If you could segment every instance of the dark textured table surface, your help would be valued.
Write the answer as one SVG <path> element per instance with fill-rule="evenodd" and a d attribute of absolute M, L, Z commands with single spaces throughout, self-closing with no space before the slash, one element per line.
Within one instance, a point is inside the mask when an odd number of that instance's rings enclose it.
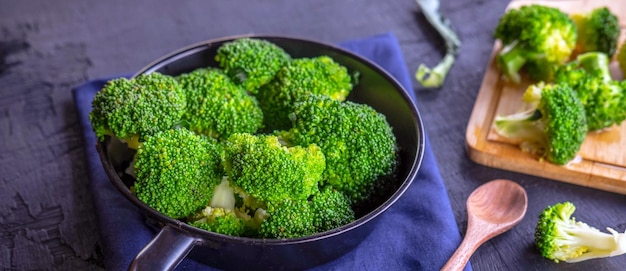
<path fill-rule="evenodd" d="M 162 55 L 192 43 L 233 34 L 264 33 L 294 35 L 332 43 L 387 32 L 393 32 L 400 41 L 409 71 L 415 71 L 420 63 L 435 64 L 443 54 L 443 42 L 429 26 L 413 0 L 375 1 L 328 1 L 156 1 L 0 0 L 0 270 L 103 270 L 102 260 L 84 159 L 84 146 L 72 101 L 71 87 L 88 80 L 108 76 L 132 73 Z M 604 230 L 608 226 L 622 232 L 626 229 L 626 196 L 486 167 L 472 162 L 465 153 L 465 130 L 493 45 L 492 31 L 509 1 L 489 0 L 442 0 L 441 11 L 448 16 L 463 41 L 460 56 L 441 90 L 424 90 L 414 81 L 421 112 L 448 191 L 460 231 L 463 235 L 467 224 L 465 202 L 472 189 L 491 179 L 506 178 L 519 182 L 528 192 L 529 210 L 520 225 L 481 246 L 471 259 L 474 270 L 622 270 L 626 264 L 625 256 L 573 264 L 556 264 L 541 258 L 533 244 L 533 233 L 537 215 L 547 205 L 566 200 L 574 201 L 578 207 L 576 217 Z"/>

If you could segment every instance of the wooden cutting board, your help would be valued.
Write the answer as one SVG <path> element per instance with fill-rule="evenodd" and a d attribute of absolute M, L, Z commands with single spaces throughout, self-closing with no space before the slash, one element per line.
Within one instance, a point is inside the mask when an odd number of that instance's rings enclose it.
<path fill-rule="evenodd" d="M 602 132 L 590 132 L 586 138 L 575 160 L 563 166 L 556 165 L 546 161 L 540 161 L 538 157 L 521 151 L 516 142 L 499 136 L 492 127 L 495 115 L 517 113 L 522 106 L 521 97 L 526 88 L 530 84 L 529 80 L 524 80 L 521 84 L 517 85 L 504 81 L 496 65 L 495 58 L 502 45 L 496 41 L 466 130 L 466 149 L 469 156 L 473 161 L 488 166 L 543 177 L 550 179 L 598 189 L 622 194 L 626 194 L 626 122 Z M 509 9 L 531 4 L 539 4 L 556 7 L 568 13 L 589 11 L 597 7 L 606 6 L 619 17 L 622 30 L 622 42 L 626 36 L 626 1 L 561 0 L 543 1 L 518 0 L 510 2 Z M 611 71 L 615 79 L 622 80 L 621 70 L 614 60 L 611 64 Z"/>

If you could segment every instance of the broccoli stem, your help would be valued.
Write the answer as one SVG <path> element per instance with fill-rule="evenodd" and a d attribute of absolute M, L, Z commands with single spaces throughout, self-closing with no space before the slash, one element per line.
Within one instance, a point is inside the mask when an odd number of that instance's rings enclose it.
<path fill-rule="evenodd" d="M 620 233 L 610 228 L 606 228 L 611 234 L 602 232 L 583 223 L 579 222 L 566 228 L 565 231 L 569 234 L 578 238 L 569 243 L 572 246 L 578 246 L 586 249 L 587 251 L 580 256 L 566 260 L 566 262 L 574 263 L 591 259 L 609 257 L 621 255 L 626 253 L 626 233 Z"/>
<path fill-rule="evenodd" d="M 502 49 L 502 50 L 498 57 L 498 65 L 503 74 L 511 81 L 514 83 L 519 83 L 521 80 L 520 74 L 519 72 L 524 65 L 527 61 L 525 56 L 527 53 L 520 49 L 515 46 L 518 43 L 514 42 L 513 44 Z"/>
<path fill-rule="evenodd" d="M 612 80 L 611 73 L 610 74 L 609 64 L 610 60 L 606 54 L 597 52 L 593 52 L 589 53 L 580 54 L 577 58 L 577 62 L 578 60 L 580 66 L 585 70 L 589 72 L 596 73 L 602 78 L 604 82 L 608 82 Z"/>

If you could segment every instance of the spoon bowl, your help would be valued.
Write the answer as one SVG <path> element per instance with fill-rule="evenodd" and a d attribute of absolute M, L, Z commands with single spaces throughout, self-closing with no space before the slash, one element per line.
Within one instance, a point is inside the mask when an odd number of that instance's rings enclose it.
<path fill-rule="evenodd" d="M 524 188 L 515 182 L 508 180 L 498 179 L 487 182 L 473 191 L 468 198 L 467 203 L 468 221 L 467 232 L 462 242 L 453 255 L 441 270 L 461 270 L 478 247 L 488 240 L 507 231 L 520 222 L 523 218 L 527 209 L 527 195 Z"/>

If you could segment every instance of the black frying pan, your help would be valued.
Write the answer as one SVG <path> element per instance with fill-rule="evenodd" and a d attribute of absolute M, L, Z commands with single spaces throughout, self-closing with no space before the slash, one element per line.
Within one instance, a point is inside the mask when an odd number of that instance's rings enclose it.
<path fill-rule="evenodd" d="M 386 116 L 397 138 L 400 152 L 400 163 L 397 176 L 390 181 L 385 193 L 357 208 L 357 219 L 353 222 L 336 229 L 306 237 L 285 240 L 244 238 L 218 234 L 193 227 L 182 221 L 167 217 L 138 200 L 128 189 L 135 180 L 122 172 L 133 153 L 112 137 L 98 143 L 97 148 L 108 176 L 117 189 L 145 213 L 148 224 L 154 227 L 158 234 L 136 257 L 131 264 L 129 270 L 172 270 L 185 256 L 217 268 L 232 270 L 269 269 L 303 269 L 322 264 L 337 258 L 356 247 L 375 227 L 379 215 L 392 206 L 410 185 L 418 171 L 424 151 L 424 131 L 419 112 L 411 102 L 406 91 L 395 79 L 372 62 L 336 46 L 297 38 L 273 36 L 247 35 L 229 37 L 198 43 L 166 55 L 141 70 L 137 74 L 156 72 L 173 75 L 189 72 L 200 67 L 212 66 L 217 67 L 214 57 L 219 46 L 225 42 L 244 37 L 262 38 L 272 42 L 283 48 L 294 58 L 327 55 L 348 68 L 350 73 L 359 72 L 359 81 L 347 100 L 368 104 Z"/>

